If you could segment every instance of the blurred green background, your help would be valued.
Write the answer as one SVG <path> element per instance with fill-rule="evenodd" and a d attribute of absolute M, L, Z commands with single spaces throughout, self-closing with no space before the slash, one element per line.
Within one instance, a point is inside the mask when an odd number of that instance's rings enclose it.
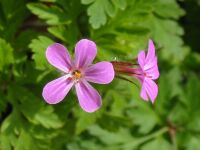
<path fill-rule="evenodd" d="M 194 0 L 70 0 L 0 0 L 0 150 L 7 150 L 200 150 L 200 46 L 200 0 Z M 80 38 L 88 38 L 96 42 L 98 49 L 98 55 L 96 60 L 126 60 L 135 58 L 140 50 L 146 49 L 149 38 L 153 39 L 156 45 L 159 62 L 160 77 L 158 81 L 159 89 L 159 94 L 154 106 L 149 102 L 144 102 L 139 95 L 140 88 L 128 82 L 116 79 L 110 85 L 94 85 L 102 95 L 103 105 L 101 109 L 94 113 L 86 113 L 79 107 L 75 91 L 71 91 L 62 103 L 55 105 L 47 105 L 41 96 L 42 88 L 49 81 L 61 75 L 45 59 L 45 50 L 50 43 L 59 42 L 67 46 L 71 54 L 73 54 L 74 45 Z"/>

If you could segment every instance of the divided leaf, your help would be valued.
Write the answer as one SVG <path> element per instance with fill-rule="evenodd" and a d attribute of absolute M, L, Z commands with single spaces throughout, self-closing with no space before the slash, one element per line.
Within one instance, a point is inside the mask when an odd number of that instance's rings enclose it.
<path fill-rule="evenodd" d="M 97 29 L 106 24 L 108 16 L 110 17 L 114 17 L 116 15 L 117 11 L 118 8 L 122 10 L 125 9 L 126 5 L 126 0 L 81 0 L 82 4 L 86 4 L 86 5 L 90 4 L 90 5 L 87 10 L 87 12 L 90 18 L 89 21 L 90 23 L 94 29 Z"/>
<path fill-rule="evenodd" d="M 10 44 L 5 41 L 5 40 L 0 38 L 0 71 L 2 71 L 4 67 L 5 67 L 10 64 L 14 63 L 13 49 Z"/>
<path fill-rule="evenodd" d="M 29 45 L 29 48 L 31 48 L 34 54 L 33 53 L 33 58 L 35 62 L 36 66 L 36 69 L 43 70 L 47 68 L 48 68 L 49 64 L 48 64 L 46 59 L 45 52 L 48 46 L 54 42 L 49 38 L 45 36 L 38 36 L 38 38 L 37 39 L 33 39 Z"/>
<path fill-rule="evenodd" d="M 38 16 L 40 18 L 45 20 L 47 24 L 51 25 L 68 24 L 70 23 L 69 17 L 67 16 L 66 12 L 65 12 L 60 8 L 54 5 L 53 6 L 49 6 L 39 3 L 29 3 L 27 6 L 31 12 Z"/>

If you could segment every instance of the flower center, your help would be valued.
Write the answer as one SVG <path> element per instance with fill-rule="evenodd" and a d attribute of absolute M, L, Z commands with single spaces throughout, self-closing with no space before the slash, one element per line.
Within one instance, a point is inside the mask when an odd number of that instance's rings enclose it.
<path fill-rule="evenodd" d="M 75 70 L 70 74 L 72 74 L 72 78 L 75 80 L 79 80 L 82 76 L 80 71 L 79 70 Z"/>

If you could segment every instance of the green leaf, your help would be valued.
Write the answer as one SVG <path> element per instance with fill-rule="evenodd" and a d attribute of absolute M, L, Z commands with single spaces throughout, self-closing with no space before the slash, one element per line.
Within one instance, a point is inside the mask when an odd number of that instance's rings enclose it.
<path fill-rule="evenodd" d="M 156 44 L 156 49 L 161 49 L 163 50 L 158 54 L 163 58 L 161 59 L 170 60 L 170 63 L 177 64 L 184 60 L 187 53 L 183 47 L 183 41 L 180 37 L 184 34 L 183 30 L 176 21 L 171 15 L 167 15 L 163 12 L 156 9 L 159 8 L 163 5 L 170 8 L 172 4 L 177 5 L 172 10 L 177 12 L 176 19 L 183 15 L 182 10 L 178 5 L 177 2 L 160 2 L 159 0 L 155 1 L 147 1 L 142 0 L 140 1 L 129 1 L 126 9 L 122 11 L 118 11 L 115 17 L 111 18 L 108 24 L 97 30 L 93 31 L 92 37 L 98 41 L 100 46 L 109 51 L 114 52 L 109 55 L 117 55 L 118 57 L 125 54 L 131 59 L 137 55 L 138 50 L 146 48 L 144 41 L 148 41 L 150 38 L 154 40 Z M 160 15 L 158 17 L 157 11 Z M 103 55 L 108 55 L 107 53 Z M 162 13 L 162 17 L 160 17 Z"/>
<path fill-rule="evenodd" d="M 31 12 L 38 16 L 40 18 L 46 20 L 46 23 L 50 25 L 67 24 L 71 23 L 70 22 L 69 18 L 64 11 L 60 8 L 56 6 L 49 6 L 39 3 L 29 3 L 27 6 Z"/>
<path fill-rule="evenodd" d="M 181 95 L 180 100 L 180 102 L 174 107 L 169 115 L 170 120 L 180 126 L 184 126 L 186 128 L 195 132 L 199 132 L 200 130 L 200 123 L 199 119 L 200 111 L 198 111 L 198 105 L 200 105 L 199 98 L 200 94 L 199 93 L 200 86 L 199 85 L 200 81 L 193 73 L 192 75 L 191 73 L 190 78 L 186 86 L 186 87 Z M 197 111 L 194 111 L 195 110 Z"/>
<path fill-rule="evenodd" d="M 44 105 L 43 100 L 38 98 L 32 93 L 26 89 L 23 88 L 18 86 L 12 86 L 10 90 L 12 94 L 12 97 L 19 98 L 20 98 L 20 103 L 17 107 L 30 122 L 37 125 L 39 124 L 43 126 L 48 129 L 49 128 L 58 128 L 62 127 L 64 123 L 63 123 L 55 112 L 52 106 L 48 106 Z M 18 93 L 15 93 L 15 89 L 18 89 Z M 24 95 L 18 94 L 21 93 L 26 93 L 26 95 Z M 14 103 L 16 103 L 15 101 Z"/>
<path fill-rule="evenodd" d="M 200 62 L 200 54 L 196 52 L 192 52 L 191 54 L 190 52 L 184 61 L 183 67 L 187 70 L 190 71 L 188 70 L 193 70 L 198 71 L 199 70 Z"/>
<path fill-rule="evenodd" d="M 32 138 L 28 132 L 24 131 L 22 131 L 19 136 L 17 142 L 16 140 L 15 150 L 31 150 L 29 149 L 34 150 L 38 150 L 39 147 L 35 144 L 33 143 L 35 142 Z"/>
<path fill-rule="evenodd" d="M 103 25 L 105 25 L 107 19 L 106 16 L 105 11 L 103 6 L 102 8 L 102 4 L 101 0 L 97 0 L 93 3 L 95 4 L 93 4 L 89 7 L 87 13 L 88 11 L 88 14 L 90 17 L 89 21 L 93 28 L 96 29 Z"/>
<path fill-rule="evenodd" d="M 58 0 L 40 0 L 38 1 L 45 2 L 56 2 Z"/>
<path fill-rule="evenodd" d="M 164 150 L 172 150 L 173 148 L 171 144 L 163 138 L 161 137 L 159 137 L 147 143 L 142 146 L 141 150 L 157 150 L 155 149 Z"/>
<path fill-rule="evenodd" d="M 79 110 L 79 112 L 77 112 L 78 118 L 76 125 L 76 134 L 79 134 L 88 128 L 95 123 L 97 119 L 101 116 L 101 112 L 88 113 L 83 111 L 84 110 Z"/>
<path fill-rule="evenodd" d="M 190 74 L 190 77 L 185 90 L 184 94 L 182 95 L 182 99 L 186 105 L 185 113 L 186 112 L 188 116 L 188 123 L 187 127 L 192 130 L 196 131 L 200 131 L 200 122 L 199 118 L 200 112 L 198 108 L 198 105 L 200 105 L 199 96 L 200 98 L 200 91 L 199 93 L 200 85 L 200 79 L 197 75 L 193 74 Z M 197 111 L 194 111 L 195 110 Z"/>
<path fill-rule="evenodd" d="M 104 114 L 104 116 L 103 114 L 99 120 L 98 118 L 98 123 L 102 128 L 112 132 L 114 132 L 118 131 L 120 127 L 125 127 L 130 125 L 131 123 L 130 124 L 130 119 L 124 118 L 126 117 L 121 117 L 115 116 L 108 114 Z"/>
<path fill-rule="evenodd" d="M 84 4 L 89 4 L 95 1 L 96 0 L 81 0 L 81 3 Z"/>
<path fill-rule="evenodd" d="M 37 37 L 39 34 L 40 33 L 36 32 L 33 30 L 27 29 L 29 30 L 26 30 L 20 33 L 18 36 L 16 40 L 16 43 L 13 44 L 15 44 L 14 46 L 19 48 L 18 52 L 19 51 L 25 51 L 25 50 L 21 48 L 28 48 L 28 44 L 30 43 L 32 39 L 37 38 Z"/>
<path fill-rule="evenodd" d="M 34 116 L 35 120 L 42 124 L 44 127 L 49 128 L 59 128 L 63 126 L 63 124 L 60 120 L 58 116 L 55 113 L 54 115 L 54 111 L 53 108 L 49 106 L 50 107 L 45 107 L 41 108 L 41 110 Z"/>
<path fill-rule="evenodd" d="M 89 22 L 95 30 L 106 24 L 107 18 L 107 14 L 110 17 L 114 17 L 116 15 L 117 11 L 118 8 L 123 9 L 126 7 L 126 1 L 122 2 L 121 0 L 114 1 L 106 0 L 88 0 L 90 1 L 81 0 L 82 4 L 91 4 L 88 9 L 87 12 L 90 18 L 89 17 Z"/>
<path fill-rule="evenodd" d="M 180 37 L 182 34 L 183 36 L 183 29 L 175 22 L 173 20 L 161 19 L 155 16 L 153 16 L 149 18 L 149 22 L 147 22 L 152 31 L 152 35 L 156 42 L 157 40 L 158 44 L 158 47 L 162 47 L 163 48 L 162 55 L 161 55 L 165 60 L 169 60 L 170 59 L 172 63 L 177 63 L 185 59 L 185 53 L 182 46 L 183 45 L 183 41 Z M 172 40 L 173 42 L 173 43 L 171 42 Z"/>
<path fill-rule="evenodd" d="M 7 103 L 7 100 L 4 93 L 1 91 L 0 92 L 0 98 L 1 96 L 0 105 L 0 122 L 2 117 L 1 113 L 5 111 Z M 2 85 L 1 84 L 1 86 L 2 86 Z M 4 92 L 5 92 L 5 91 L 4 90 Z"/>
<path fill-rule="evenodd" d="M 156 110 L 160 115 L 165 116 L 168 114 L 169 114 L 169 108 L 170 110 L 174 107 L 178 107 L 177 106 L 173 104 L 179 100 L 177 99 L 172 99 L 179 96 L 183 93 L 181 92 L 183 92 L 181 88 L 181 76 L 182 76 L 181 72 L 179 68 L 176 67 L 166 72 L 164 72 L 160 75 L 159 84 L 159 93 L 157 99 L 155 103 L 156 107 Z M 174 114 L 181 114 L 181 112 L 176 112 L 178 113 L 173 113 L 171 114 L 174 118 L 176 115 Z M 184 115 L 183 112 L 182 115 Z"/>
<path fill-rule="evenodd" d="M 156 6 L 155 13 L 157 14 L 164 18 L 170 18 L 177 19 L 185 14 L 184 10 L 180 8 L 180 7 L 176 1 L 172 0 L 157 0 L 159 1 L 155 3 L 155 8 Z"/>
<path fill-rule="evenodd" d="M 13 44 L 14 43 L 16 36 L 15 36 L 22 24 L 25 18 L 30 13 L 27 13 L 27 10 L 25 5 L 26 1 L 24 0 L 12 1 L 14 0 L 1 0 L 0 3 L 0 10 L 1 8 L 0 14 L 1 12 L 0 19 L 0 27 L 2 30 L 2 32 L 0 28 L 0 35 L 0 36 L 6 39 L 6 40 L 11 42 L 11 40 Z M 2 27 L 1 26 L 2 24 Z"/>
<path fill-rule="evenodd" d="M 41 149 L 42 146 L 44 148 L 42 149 L 47 149 L 47 146 L 43 144 L 44 142 L 34 138 L 36 135 L 40 133 L 41 135 L 41 130 L 40 131 L 39 133 L 35 132 L 32 133 L 32 125 L 27 122 L 18 112 L 16 108 L 6 119 L 2 124 L 1 128 L 0 143 L 2 150 L 9 150 L 13 149 L 20 150 L 27 150 L 31 149 L 36 150 Z M 49 140 L 49 134 L 46 133 L 44 140 Z M 40 125 L 40 130 L 41 128 L 41 126 Z"/>
<path fill-rule="evenodd" d="M 45 36 L 38 36 L 38 38 L 37 39 L 33 39 L 29 45 L 29 48 L 31 48 L 34 54 L 33 53 L 33 58 L 35 62 L 36 66 L 36 69 L 43 70 L 47 68 L 48 68 L 49 64 L 48 64 L 46 59 L 45 52 L 48 46 L 54 42 L 49 38 Z"/>
<path fill-rule="evenodd" d="M 110 145 L 123 143 L 127 143 L 134 140 L 134 138 L 133 138 L 128 130 L 122 128 L 116 133 L 107 131 L 103 129 L 96 125 L 92 126 L 89 129 L 90 134 L 97 137 L 104 143 L 107 145 Z"/>
<path fill-rule="evenodd" d="M 200 98 L 200 91 L 199 93 L 200 85 L 200 80 L 199 76 L 191 73 L 188 75 L 190 76 L 185 91 L 185 96 L 184 94 L 182 98 L 183 100 L 188 106 L 188 107 L 190 110 L 191 111 L 195 109 L 195 111 L 198 107 L 199 104 L 200 106 L 199 96 Z"/>
<path fill-rule="evenodd" d="M 69 37 L 68 32 L 65 26 L 53 26 L 55 27 L 50 27 L 49 26 L 48 31 L 56 37 L 65 42 L 69 41 L 68 40 L 68 35 Z"/>
<path fill-rule="evenodd" d="M 127 4 L 126 0 L 112 0 L 112 1 L 114 4 L 115 5 L 121 9 L 122 10 L 124 10 L 126 8 Z"/>
<path fill-rule="evenodd" d="M 156 113 L 152 108 L 152 107 L 145 102 L 141 100 L 135 101 L 136 101 L 134 105 L 128 110 L 128 114 L 130 118 L 132 118 L 134 124 L 139 126 L 139 132 L 143 134 L 146 134 L 150 132 L 156 125 L 160 124 L 160 120 L 159 115 L 158 117 Z"/>
<path fill-rule="evenodd" d="M 1 126 L 0 143 L 0 147 L 1 145 L 2 150 L 11 150 L 15 144 L 17 140 L 16 132 L 17 133 L 19 133 L 19 128 L 20 120 L 16 112 L 14 112 L 10 114 L 4 121 Z"/>
<path fill-rule="evenodd" d="M 192 137 L 187 141 L 186 150 L 200 150 L 200 139 L 199 134 L 198 136 L 194 136 Z"/>
<path fill-rule="evenodd" d="M 5 41 L 5 40 L 0 38 L 0 71 L 4 70 L 3 69 L 3 68 L 12 63 L 14 63 L 13 50 L 13 49 L 10 44 Z"/>

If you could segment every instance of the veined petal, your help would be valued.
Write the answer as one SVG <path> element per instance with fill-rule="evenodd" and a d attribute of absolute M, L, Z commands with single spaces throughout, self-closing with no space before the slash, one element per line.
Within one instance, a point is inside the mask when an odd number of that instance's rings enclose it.
<path fill-rule="evenodd" d="M 92 41 L 85 39 L 80 40 L 76 45 L 75 50 L 75 66 L 78 68 L 83 68 L 91 64 L 95 57 L 97 53 L 97 51 L 96 44 Z"/>
<path fill-rule="evenodd" d="M 107 84 L 111 82 L 114 78 L 114 74 L 115 76 L 113 65 L 109 62 L 101 62 L 97 63 L 88 67 L 87 69 L 86 67 L 85 75 L 85 79 L 91 82 L 101 84 Z"/>
<path fill-rule="evenodd" d="M 154 80 L 159 78 L 159 73 L 158 66 L 156 65 L 151 68 L 145 71 L 147 75 L 148 76 L 152 79 Z"/>
<path fill-rule="evenodd" d="M 145 64 L 143 69 L 146 71 L 147 70 L 155 66 L 157 66 L 157 57 L 155 56 L 152 60 Z"/>
<path fill-rule="evenodd" d="M 78 97 L 79 103 L 82 109 L 87 112 L 93 112 L 100 108 L 102 103 L 101 98 L 101 96 L 99 94 L 87 81 L 83 80 L 80 82 L 79 82 L 75 85 L 76 91 Z"/>
<path fill-rule="evenodd" d="M 155 56 L 155 48 L 154 44 L 152 40 L 149 40 L 148 49 L 147 55 L 146 58 L 146 62 L 145 60 L 146 64 L 147 64 L 153 60 Z"/>
<path fill-rule="evenodd" d="M 47 48 L 46 53 L 46 57 L 49 63 L 60 70 L 64 72 L 68 72 L 70 70 L 71 66 L 71 61 L 70 56 L 67 49 L 62 45 L 58 43 L 55 43 L 51 45 Z"/>
<path fill-rule="evenodd" d="M 73 85 L 73 83 L 71 79 L 68 75 L 64 75 L 66 76 L 63 76 L 48 83 L 47 83 L 43 89 L 42 95 L 46 102 L 50 104 L 55 104 L 61 102 L 68 93 L 71 88 Z"/>
<path fill-rule="evenodd" d="M 146 90 L 144 85 L 143 83 L 140 94 L 141 98 L 142 98 L 146 101 L 148 101 L 149 98 L 148 98 Z"/>
<path fill-rule="evenodd" d="M 144 90 L 145 89 L 147 93 L 149 98 L 150 98 L 150 99 L 153 104 L 158 94 L 158 87 L 156 83 L 152 80 L 148 78 L 145 78 L 145 79 L 142 86 L 144 86 Z"/>
<path fill-rule="evenodd" d="M 145 64 L 145 52 L 144 51 L 140 51 L 138 55 L 138 62 L 141 68 L 143 68 Z"/>

